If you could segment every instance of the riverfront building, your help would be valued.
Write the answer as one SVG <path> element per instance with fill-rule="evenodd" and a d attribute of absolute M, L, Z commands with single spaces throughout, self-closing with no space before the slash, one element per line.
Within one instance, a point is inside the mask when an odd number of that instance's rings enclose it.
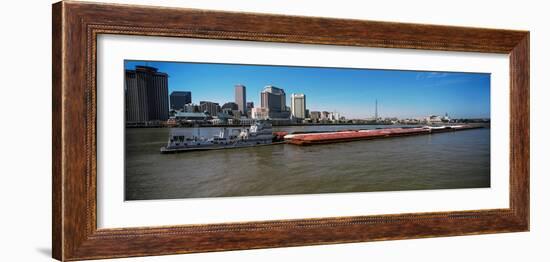
<path fill-rule="evenodd" d="M 254 107 L 254 102 L 247 102 L 246 105 L 246 109 L 247 111 L 246 116 L 249 118 L 253 117 L 252 116 L 252 110 Z"/>
<path fill-rule="evenodd" d="M 289 119 L 290 113 L 286 105 L 286 95 L 283 89 L 272 86 L 266 86 L 263 90 L 260 95 L 261 107 L 267 109 L 269 113 L 269 117 L 273 119 Z"/>
<path fill-rule="evenodd" d="M 319 111 L 311 111 L 310 114 L 310 118 L 314 123 L 318 122 L 321 118 L 321 112 Z"/>
<path fill-rule="evenodd" d="M 185 105 L 183 109 L 184 112 L 192 112 L 197 113 L 195 112 L 200 112 L 200 108 L 199 105 L 194 104 L 190 103 L 189 103 Z"/>
<path fill-rule="evenodd" d="M 240 84 L 235 86 L 235 103 L 237 104 L 238 108 L 242 115 L 246 115 L 247 110 L 246 105 L 247 104 L 246 99 L 246 88 L 244 85 L 240 85 Z"/>
<path fill-rule="evenodd" d="M 170 109 L 175 110 L 180 110 L 184 108 L 186 104 L 188 104 L 192 102 L 192 98 L 191 93 L 190 91 L 173 91 L 170 95 Z"/>
<path fill-rule="evenodd" d="M 233 117 L 240 117 L 241 115 L 239 108 L 237 104 L 237 103 L 232 102 L 228 102 L 222 105 L 221 110 L 224 113 Z"/>
<path fill-rule="evenodd" d="M 303 94 L 292 94 L 291 97 L 291 113 L 293 118 L 298 119 L 305 119 L 306 117 L 306 96 Z"/>
<path fill-rule="evenodd" d="M 206 114 L 202 112 L 195 113 L 189 112 L 185 112 L 177 111 L 174 117 L 175 120 L 180 121 L 205 121 L 209 119 L 209 116 Z"/>
<path fill-rule="evenodd" d="M 329 120 L 330 118 L 330 112 L 324 111 L 322 111 L 320 117 L 321 115 L 320 119 L 323 120 Z"/>
<path fill-rule="evenodd" d="M 253 107 L 254 109 L 254 102 L 247 102 L 246 104 L 247 112 L 251 111 L 252 109 Z"/>
<path fill-rule="evenodd" d="M 252 119 L 259 120 L 265 120 L 269 118 L 269 112 L 267 108 L 261 107 L 255 107 L 257 108 L 252 108 L 251 113 L 251 115 Z"/>
<path fill-rule="evenodd" d="M 340 118 L 340 113 L 336 112 L 330 112 L 329 115 L 329 120 L 334 122 L 335 121 L 339 121 L 341 117 Z"/>
<path fill-rule="evenodd" d="M 238 105 L 236 103 L 232 102 L 228 102 L 224 104 L 223 103 L 222 109 L 237 110 L 238 110 Z"/>
<path fill-rule="evenodd" d="M 217 116 L 220 111 L 220 107 L 218 103 L 216 103 L 208 101 L 200 101 L 200 111 L 203 112 L 207 112 L 212 116 Z"/>
<path fill-rule="evenodd" d="M 136 66 L 135 70 L 125 70 L 125 98 L 126 122 L 137 123 L 144 123 L 154 121 L 164 121 L 168 120 L 169 116 L 168 89 L 168 76 L 166 73 L 158 72 L 157 68 L 146 66 Z"/>

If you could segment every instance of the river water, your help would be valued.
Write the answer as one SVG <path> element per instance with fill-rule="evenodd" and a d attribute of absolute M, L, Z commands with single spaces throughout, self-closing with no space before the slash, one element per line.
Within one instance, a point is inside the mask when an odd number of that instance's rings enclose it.
<path fill-rule="evenodd" d="M 160 147 L 166 144 L 170 128 L 127 128 L 126 134 L 125 177 L 125 200 L 167 199 L 301 194 L 438 189 L 471 188 L 490 187 L 490 128 L 435 134 L 310 146 L 278 145 L 222 150 L 190 152 L 175 154 L 159 154 Z M 320 126 L 274 127 L 275 131 L 324 131 L 358 129 L 372 129 L 378 126 L 346 126 Z M 200 136 L 208 136 L 219 133 L 219 128 L 201 128 Z M 184 129 L 184 132 L 193 133 L 192 129 Z"/>

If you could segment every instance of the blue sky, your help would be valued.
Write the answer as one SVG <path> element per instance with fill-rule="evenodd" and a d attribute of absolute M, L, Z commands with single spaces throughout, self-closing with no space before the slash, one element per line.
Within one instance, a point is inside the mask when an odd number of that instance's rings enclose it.
<path fill-rule="evenodd" d="M 243 84 L 247 89 L 247 101 L 253 101 L 256 107 L 260 105 L 259 94 L 265 85 L 273 85 L 284 89 L 287 95 L 287 105 L 290 105 L 290 93 L 304 93 L 306 97 L 306 107 L 311 111 L 335 111 L 348 118 L 368 118 L 374 116 L 375 100 L 378 100 L 378 111 L 380 117 L 422 117 L 432 114 L 443 115 L 447 113 L 454 118 L 490 118 L 490 74 L 484 73 L 440 72 L 337 68 L 302 67 L 199 63 L 125 61 L 125 69 L 134 69 L 136 65 L 146 65 L 155 67 L 169 75 L 169 94 L 173 91 L 192 91 L 192 103 L 203 101 L 211 101 L 223 104 L 234 100 L 234 85 Z"/>

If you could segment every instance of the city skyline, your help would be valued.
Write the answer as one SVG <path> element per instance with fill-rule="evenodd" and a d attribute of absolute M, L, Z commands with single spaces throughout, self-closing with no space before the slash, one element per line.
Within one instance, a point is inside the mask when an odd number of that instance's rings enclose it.
<path fill-rule="evenodd" d="M 307 109 L 311 111 L 322 111 L 337 112 L 349 119 L 354 118 L 363 119 L 375 116 L 375 101 L 378 100 L 378 117 L 416 118 L 434 114 L 442 115 L 448 113 L 455 118 L 490 118 L 490 74 L 484 73 L 440 72 L 339 68 L 302 67 L 284 66 L 194 63 L 178 62 L 125 61 L 125 69 L 132 69 L 136 66 L 145 65 L 154 67 L 168 74 L 168 91 L 192 91 L 192 103 L 197 104 L 201 101 L 210 101 L 222 104 L 235 101 L 235 86 L 241 84 L 246 86 L 247 92 L 246 102 L 253 102 L 256 106 L 260 105 L 260 93 L 265 86 L 271 85 L 284 89 L 287 94 L 286 104 L 290 106 L 290 93 L 305 94 L 308 98 Z"/>

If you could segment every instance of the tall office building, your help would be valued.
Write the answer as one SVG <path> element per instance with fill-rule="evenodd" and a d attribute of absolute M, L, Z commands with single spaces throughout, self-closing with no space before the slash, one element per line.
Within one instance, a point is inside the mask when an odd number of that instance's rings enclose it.
<path fill-rule="evenodd" d="M 243 85 L 240 84 L 235 86 L 235 102 L 238 106 L 238 110 L 242 113 L 241 114 L 245 115 L 247 111 L 246 104 L 246 87 Z"/>
<path fill-rule="evenodd" d="M 306 96 L 303 94 L 292 94 L 291 97 L 291 113 L 293 118 L 300 119 L 305 119 L 306 117 Z"/>
<path fill-rule="evenodd" d="M 166 73 L 158 72 L 157 68 L 146 66 L 136 66 L 135 70 L 126 70 L 125 75 L 125 91 L 126 113 L 126 122 L 166 121 L 169 116 L 168 89 L 168 76 Z"/>
<path fill-rule="evenodd" d="M 288 112 L 286 105 L 286 95 L 283 89 L 272 86 L 266 86 L 263 90 L 260 95 L 261 107 L 268 109 L 270 118 L 289 118 L 290 112 Z"/>
<path fill-rule="evenodd" d="M 192 103 L 192 99 L 191 92 L 189 91 L 173 91 L 170 95 L 170 109 L 175 110 L 180 110 L 184 108 L 186 104 Z"/>

